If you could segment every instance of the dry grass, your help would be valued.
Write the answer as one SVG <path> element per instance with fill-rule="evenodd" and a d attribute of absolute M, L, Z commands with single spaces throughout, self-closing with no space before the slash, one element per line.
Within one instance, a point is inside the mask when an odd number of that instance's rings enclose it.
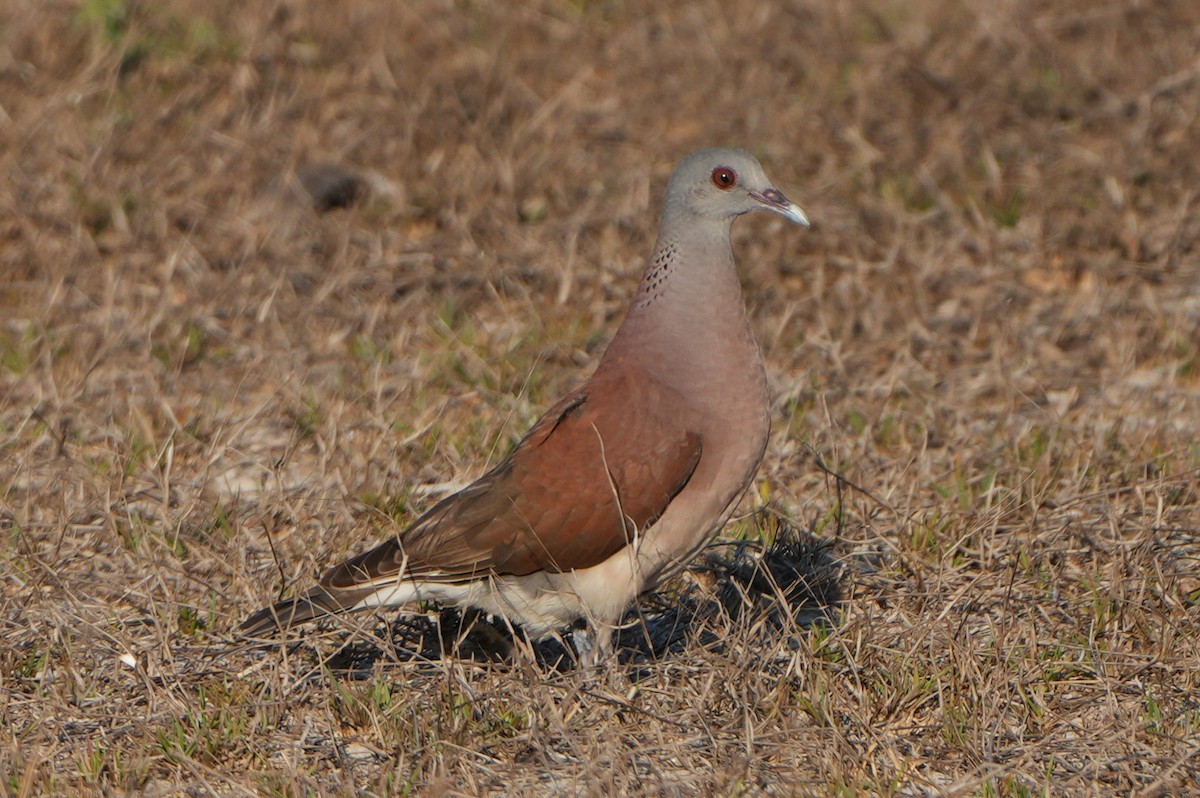
<path fill-rule="evenodd" d="M 82 0 L 0 8 L 0 620 L 0 776 L 8 794 L 576 794 L 1179 795 L 1200 789 L 1200 73 L 1196 2 L 956 2 L 622 3 L 356 2 Z M 517 658 L 507 663 L 402 656 L 377 618 L 326 629 L 285 650 L 249 651 L 231 643 L 237 621 L 478 473 L 594 361 L 614 327 L 653 237 L 662 182 L 681 154 L 714 142 L 748 145 L 819 225 L 808 233 L 757 217 L 738 224 L 735 243 L 776 398 L 774 435 L 746 512 L 764 503 L 834 543 L 846 598 L 832 623 L 806 628 L 707 611 L 675 650 L 588 676 Z M 359 170 L 370 190 L 351 207 L 319 213 L 304 202 L 296 175 L 325 162 Z M 344 674 L 325 660 L 347 646 L 373 646 L 366 665 Z M 706 586 L 684 579 L 674 590 L 703 605 Z M 820 462 L 870 493 L 840 487 Z"/>

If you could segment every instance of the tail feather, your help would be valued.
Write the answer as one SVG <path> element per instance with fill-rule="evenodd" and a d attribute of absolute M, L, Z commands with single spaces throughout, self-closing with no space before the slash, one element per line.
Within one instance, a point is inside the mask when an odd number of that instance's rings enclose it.
<path fill-rule="evenodd" d="M 318 584 L 303 595 L 281 601 L 257 611 L 247 618 L 238 628 L 240 634 L 247 637 L 256 637 L 275 634 L 311 620 L 329 616 L 343 612 L 353 606 L 362 597 L 358 595 L 343 595 L 340 599 Z M 360 591 L 351 591 L 356 594 Z"/>

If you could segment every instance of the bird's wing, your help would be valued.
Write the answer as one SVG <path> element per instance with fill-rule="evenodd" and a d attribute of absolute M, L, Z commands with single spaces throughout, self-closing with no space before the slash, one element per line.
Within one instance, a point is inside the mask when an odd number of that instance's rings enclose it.
<path fill-rule="evenodd" d="M 650 527 L 687 483 L 701 458 L 701 436 L 688 429 L 682 396 L 657 381 L 625 372 L 608 377 L 599 374 L 548 410 L 504 461 L 465 489 L 441 501 L 398 536 L 330 570 L 322 581 L 324 589 L 358 594 L 372 584 L 384 584 L 398 577 L 444 581 L 467 581 L 485 574 L 522 575 L 541 570 L 563 572 L 595 566 L 627 545 L 637 531 Z"/>

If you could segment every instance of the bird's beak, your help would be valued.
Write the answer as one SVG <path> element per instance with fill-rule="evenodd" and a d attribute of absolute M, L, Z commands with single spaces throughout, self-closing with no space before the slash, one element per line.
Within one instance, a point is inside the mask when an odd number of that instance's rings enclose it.
<path fill-rule="evenodd" d="M 781 192 L 772 187 L 761 192 L 751 191 L 750 196 L 765 208 L 781 215 L 790 220 L 806 227 L 811 226 L 808 218 L 800 207 L 786 198 Z"/>

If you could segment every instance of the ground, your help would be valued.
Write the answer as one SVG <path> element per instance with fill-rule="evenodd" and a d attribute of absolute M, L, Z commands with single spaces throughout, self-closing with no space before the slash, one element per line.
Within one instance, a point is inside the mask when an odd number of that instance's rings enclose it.
<path fill-rule="evenodd" d="M 7 794 L 283 795 L 450 794 L 1182 795 L 1200 790 L 1200 5 L 1187 0 L 1136 2 L 612 2 L 58 0 L 0 7 L 0 774 Z M 249 648 L 234 631 L 252 609 L 308 585 L 327 565 L 374 542 L 497 459 L 552 400 L 587 375 L 619 321 L 653 240 L 665 177 L 685 153 L 706 145 L 744 145 L 815 223 L 805 231 L 761 214 L 736 224 L 734 249 L 775 399 L 766 461 L 724 539 L 774 537 L 788 519 L 802 544 L 831 557 L 842 598 L 814 621 L 721 604 L 711 569 L 686 574 L 643 608 L 647 615 L 698 606 L 681 641 L 649 658 L 629 651 L 596 673 L 557 668 L 521 649 L 502 661 L 404 653 L 386 616 L 325 625 L 284 648 Z"/>

